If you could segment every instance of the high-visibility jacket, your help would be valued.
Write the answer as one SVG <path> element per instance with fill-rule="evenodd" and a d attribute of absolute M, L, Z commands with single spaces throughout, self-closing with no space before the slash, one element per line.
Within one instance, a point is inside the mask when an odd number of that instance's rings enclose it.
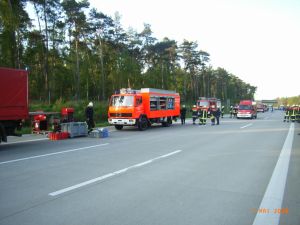
<path fill-rule="evenodd" d="M 296 112 L 296 121 L 299 122 L 300 122 L 300 108 L 298 105 Z"/>
<path fill-rule="evenodd" d="M 208 114 L 207 110 L 203 109 L 200 111 L 200 118 L 203 119 L 207 119 L 208 115 Z"/>
<path fill-rule="evenodd" d="M 290 117 L 293 122 L 296 120 L 297 108 L 296 107 L 292 107 L 290 111 Z"/>

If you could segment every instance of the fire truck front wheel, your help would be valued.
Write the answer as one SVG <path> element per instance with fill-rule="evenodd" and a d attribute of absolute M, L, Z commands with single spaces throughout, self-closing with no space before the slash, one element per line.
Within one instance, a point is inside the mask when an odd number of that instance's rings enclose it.
<path fill-rule="evenodd" d="M 143 131 L 147 129 L 148 127 L 148 121 L 146 117 L 145 116 L 141 116 L 143 117 L 139 118 L 138 123 L 138 129 L 141 131 Z"/>
<path fill-rule="evenodd" d="M 118 130 L 122 130 L 123 129 L 123 125 L 115 125 L 115 128 Z"/>

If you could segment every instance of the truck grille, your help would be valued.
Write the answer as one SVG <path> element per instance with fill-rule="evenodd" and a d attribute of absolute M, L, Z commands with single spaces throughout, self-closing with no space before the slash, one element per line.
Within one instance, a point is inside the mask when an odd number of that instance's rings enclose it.
<path fill-rule="evenodd" d="M 132 117 L 132 113 L 110 113 L 110 117 Z"/>

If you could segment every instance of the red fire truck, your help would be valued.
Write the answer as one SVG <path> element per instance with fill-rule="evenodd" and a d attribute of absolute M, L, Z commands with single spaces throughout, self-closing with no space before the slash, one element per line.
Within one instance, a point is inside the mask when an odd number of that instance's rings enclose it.
<path fill-rule="evenodd" d="M 153 123 L 160 123 L 164 126 L 169 126 L 172 124 L 172 120 L 179 116 L 180 112 L 180 98 L 179 94 L 173 91 L 156 89 L 148 88 L 142 88 L 141 90 L 121 89 L 120 92 L 111 96 L 109 109 L 108 112 L 108 122 L 112 125 L 114 125 L 116 129 L 121 130 L 125 126 L 137 126 L 139 130 L 144 130 L 148 128 Z"/>
<path fill-rule="evenodd" d="M 256 102 L 251 100 L 241 100 L 239 105 L 238 108 L 237 117 L 238 119 L 243 118 L 251 118 L 249 119 L 257 118 L 257 109 Z"/>
<path fill-rule="evenodd" d="M 215 98 L 199 97 L 196 104 L 197 110 L 203 110 L 203 109 L 210 112 L 210 111 L 214 111 L 218 109 L 216 108 L 220 108 L 221 111 L 221 101 L 219 99 Z M 210 114 L 207 115 L 210 117 Z"/>
<path fill-rule="evenodd" d="M 196 105 L 198 110 L 203 109 L 204 109 L 208 110 L 209 108 L 214 109 L 221 108 L 221 101 L 219 99 L 215 98 L 209 98 L 203 97 L 199 97 L 198 101 L 197 99 L 197 103 Z"/>
<path fill-rule="evenodd" d="M 257 112 L 263 112 L 263 113 L 267 111 L 267 105 L 262 103 L 263 102 L 257 102 L 256 104 L 257 108 Z"/>

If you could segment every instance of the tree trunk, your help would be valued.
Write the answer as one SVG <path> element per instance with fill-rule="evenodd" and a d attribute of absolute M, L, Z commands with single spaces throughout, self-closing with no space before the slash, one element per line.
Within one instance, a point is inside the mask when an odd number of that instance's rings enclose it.
<path fill-rule="evenodd" d="M 45 38 L 46 36 L 45 43 L 45 55 L 44 59 L 45 75 L 45 82 L 46 90 L 48 97 L 48 104 L 50 104 L 51 100 L 51 95 L 49 81 L 49 71 L 48 54 L 49 50 L 48 43 L 48 30 L 47 15 L 46 11 L 47 0 L 44 0 L 43 4 L 44 14 L 45 32 Z"/>
<path fill-rule="evenodd" d="M 75 71 L 76 77 L 76 99 L 77 101 L 80 100 L 80 78 L 79 65 L 79 61 L 78 46 L 78 40 L 76 36 L 75 46 L 76 54 L 76 73 Z"/>
<path fill-rule="evenodd" d="M 42 39 L 41 40 L 42 47 L 41 49 L 42 53 L 41 51 L 43 57 L 43 61 L 42 65 L 43 63 L 42 69 L 43 73 L 42 71 L 45 80 L 44 81 L 45 83 L 44 84 L 45 86 L 44 87 L 46 91 L 45 94 L 46 98 L 48 94 L 48 81 L 46 65 L 46 59 L 45 54 L 46 56 L 45 50 L 44 43 Z M 37 17 L 39 29 L 40 34 L 42 37 L 42 31 L 41 24 L 40 20 L 39 11 L 36 4 L 34 2 L 34 7 Z"/>
<path fill-rule="evenodd" d="M 187 90 L 187 74 L 189 73 L 185 72 L 184 77 L 184 91 L 183 89 L 184 95 L 184 100 L 186 103 L 186 97 L 187 93 L 186 88 Z"/>
<path fill-rule="evenodd" d="M 164 70 L 163 63 L 161 63 L 161 88 L 164 89 Z"/>
<path fill-rule="evenodd" d="M 102 88 L 101 87 L 102 91 L 102 99 L 104 102 L 105 98 L 105 78 L 104 71 L 103 58 L 103 54 L 102 43 L 99 35 L 98 37 L 99 41 L 99 49 L 100 59 L 101 73 L 99 81 L 100 79 L 101 81 L 101 85 L 100 85 Z"/>
<path fill-rule="evenodd" d="M 12 43 L 11 50 L 11 56 L 10 54 L 11 58 L 10 61 L 11 67 L 15 68 L 17 65 L 16 58 L 17 60 L 17 55 L 16 50 L 17 46 L 16 42 L 15 25 L 11 31 L 9 28 L 8 33 L 11 35 L 9 35 L 11 39 L 11 42 L 9 43 Z M 9 7 L 11 11 L 11 15 L 12 14 L 14 13 L 12 5 L 11 0 L 8 0 Z M 12 23 L 14 22 L 12 21 L 11 21 Z M 12 18 L 13 20 L 13 17 Z"/>

